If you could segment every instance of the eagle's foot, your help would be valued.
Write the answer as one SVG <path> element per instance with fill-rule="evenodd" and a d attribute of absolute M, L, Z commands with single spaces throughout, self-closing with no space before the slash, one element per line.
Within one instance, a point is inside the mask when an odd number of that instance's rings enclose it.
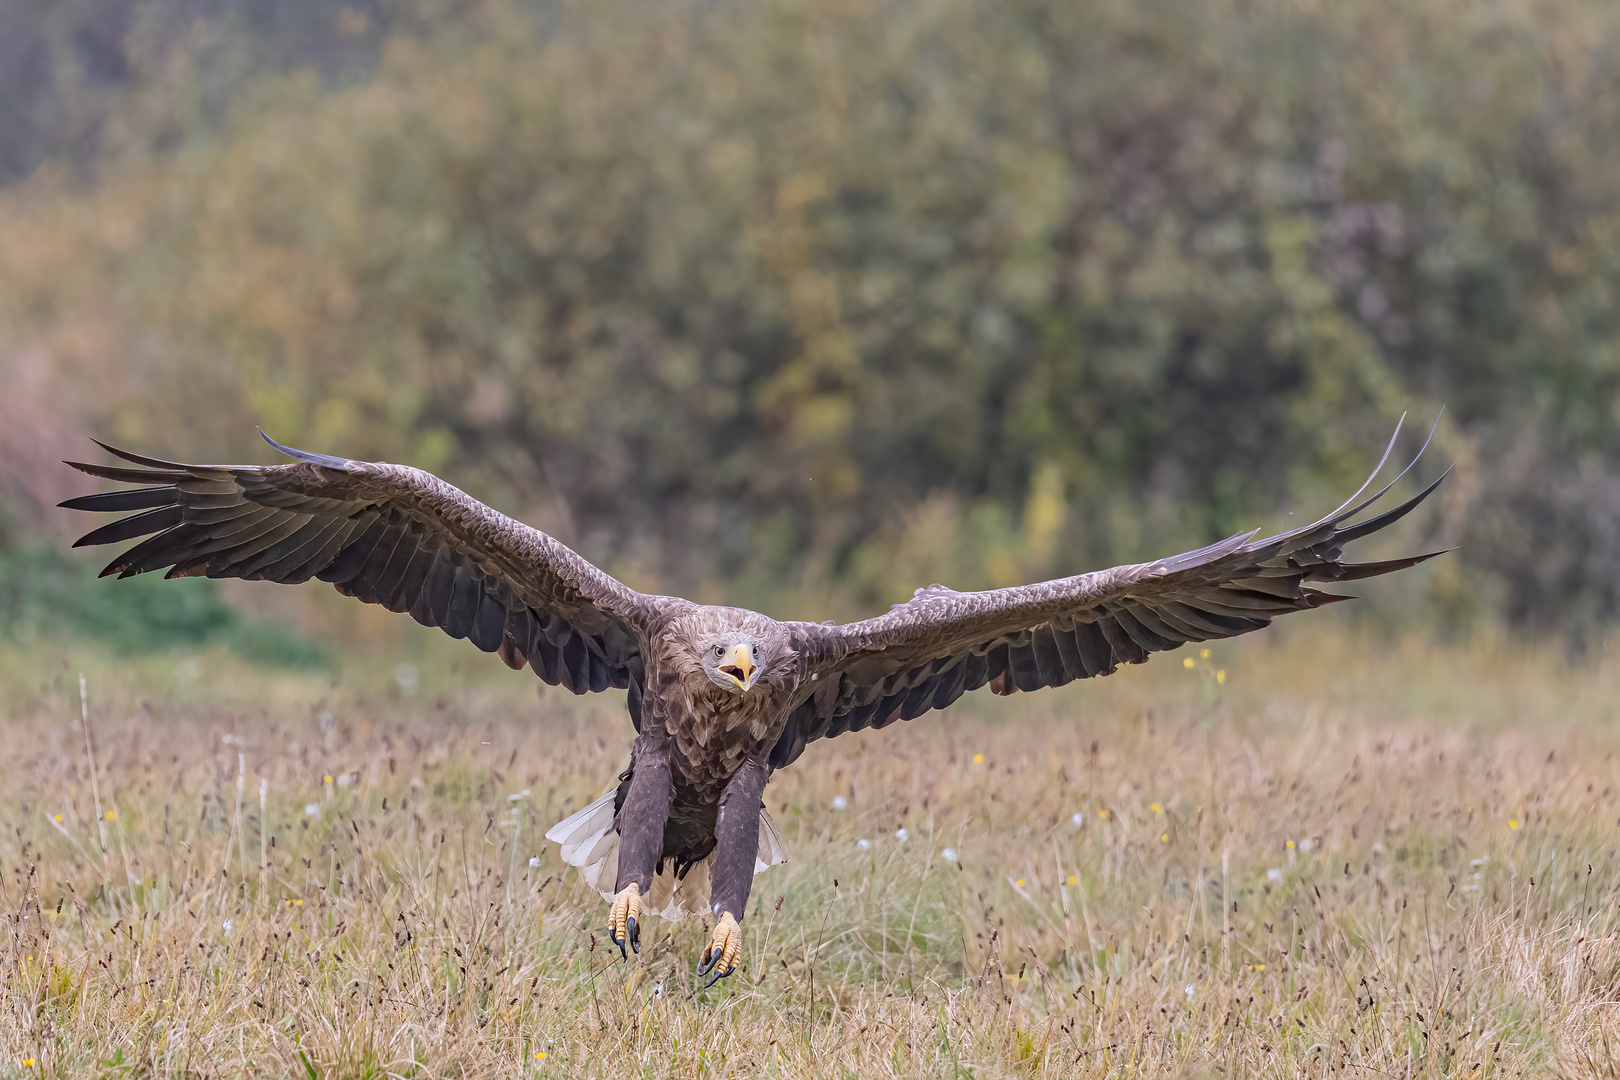
<path fill-rule="evenodd" d="M 622 957 L 628 959 L 627 945 L 639 955 L 639 928 L 638 921 L 642 913 L 642 907 L 639 886 L 633 881 L 617 894 L 610 909 L 609 932 L 612 943 L 620 948 Z"/>
<path fill-rule="evenodd" d="M 732 974 L 735 970 L 741 954 L 742 942 L 740 927 L 731 912 L 723 912 L 706 947 L 697 970 L 698 977 L 715 972 L 704 986 L 712 986 L 715 982 Z"/>

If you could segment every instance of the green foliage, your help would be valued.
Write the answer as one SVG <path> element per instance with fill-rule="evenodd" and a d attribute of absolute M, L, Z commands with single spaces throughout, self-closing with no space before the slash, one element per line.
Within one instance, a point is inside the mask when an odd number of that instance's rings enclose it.
<path fill-rule="evenodd" d="M 149 449 L 217 460 L 227 450 L 263 461 L 253 422 L 295 445 L 434 468 L 645 586 L 820 615 L 870 608 L 933 578 L 972 588 L 1134 559 L 1328 505 L 1356 484 L 1398 414 L 1449 412 L 1425 478 L 1453 460 L 1459 476 L 1440 502 L 1459 570 L 1438 570 L 1430 604 L 1459 622 L 1497 611 L 1520 623 L 1596 628 L 1620 612 L 1620 424 L 1620 305 L 1620 104 L 1605 74 L 1620 64 L 1620 8 L 1593 0 L 1300 4 L 1191 0 L 832 2 L 506 5 L 492 1 L 412 18 L 456 23 L 456 34 L 422 34 L 416 21 L 384 34 L 368 76 L 340 89 L 305 76 L 255 83 L 217 125 L 197 123 L 176 153 L 110 161 L 94 190 L 40 182 L 1 201 L 0 310 L 47 345 L 97 430 Z M 1392 542 L 1425 543 L 1432 516 Z"/>
<path fill-rule="evenodd" d="M 3 633 L 14 641 L 45 637 L 70 637 L 98 641 L 123 654 L 157 653 L 185 647 L 223 646 L 247 658 L 276 667 L 309 669 L 331 666 L 332 660 L 317 643 L 281 625 L 244 616 L 221 597 L 217 582 L 204 578 L 163 581 L 159 575 L 143 575 L 125 579 L 98 580 L 90 566 L 71 560 L 53 548 L 0 548 L 0 605 L 8 614 Z"/>

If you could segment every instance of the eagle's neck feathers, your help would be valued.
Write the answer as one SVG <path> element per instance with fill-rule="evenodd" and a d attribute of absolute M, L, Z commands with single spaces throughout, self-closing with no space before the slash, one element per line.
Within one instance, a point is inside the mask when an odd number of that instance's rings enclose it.
<path fill-rule="evenodd" d="M 788 706 L 796 686 L 797 656 L 775 624 L 762 616 L 725 609 L 705 609 L 696 613 L 698 617 L 677 622 L 665 630 L 648 677 L 656 692 L 647 696 L 663 704 L 656 723 L 668 740 L 672 752 L 671 765 L 680 778 L 696 788 L 718 791 L 748 760 L 769 751 L 785 724 Z M 710 634 L 735 629 L 756 635 L 769 651 L 764 670 L 749 691 L 738 693 L 718 685 L 703 671 L 700 641 Z"/>

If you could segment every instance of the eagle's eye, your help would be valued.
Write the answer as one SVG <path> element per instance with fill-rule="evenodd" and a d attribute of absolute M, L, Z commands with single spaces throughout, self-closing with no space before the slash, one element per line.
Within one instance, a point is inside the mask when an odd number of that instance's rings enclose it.
<path fill-rule="evenodd" d="M 716 658 L 721 658 L 724 654 L 724 648 L 720 645 L 715 645 L 714 651 Z"/>

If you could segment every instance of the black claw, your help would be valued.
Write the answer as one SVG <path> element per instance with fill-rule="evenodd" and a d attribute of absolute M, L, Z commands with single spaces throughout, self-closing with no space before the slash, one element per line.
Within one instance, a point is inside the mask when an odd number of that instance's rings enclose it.
<path fill-rule="evenodd" d="M 639 929 L 637 920 L 633 917 L 629 917 L 627 921 L 627 934 L 631 947 L 636 954 L 639 955 Z"/>
<path fill-rule="evenodd" d="M 617 935 L 610 924 L 609 933 L 611 944 L 618 946 L 621 951 L 621 955 L 627 959 L 625 944 Z"/>
<path fill-rule="evenodd" d="M 697 967 L 697 975 L 701 978 L 715 968 L 722 956 L 722 950 L 716 949 L 706 954 Z M 711 987 L 719 980 L 729 976 L 736 970 L 735 964 L 722 971 L 716 971 L 705 985 L 705 989 Z"/>

